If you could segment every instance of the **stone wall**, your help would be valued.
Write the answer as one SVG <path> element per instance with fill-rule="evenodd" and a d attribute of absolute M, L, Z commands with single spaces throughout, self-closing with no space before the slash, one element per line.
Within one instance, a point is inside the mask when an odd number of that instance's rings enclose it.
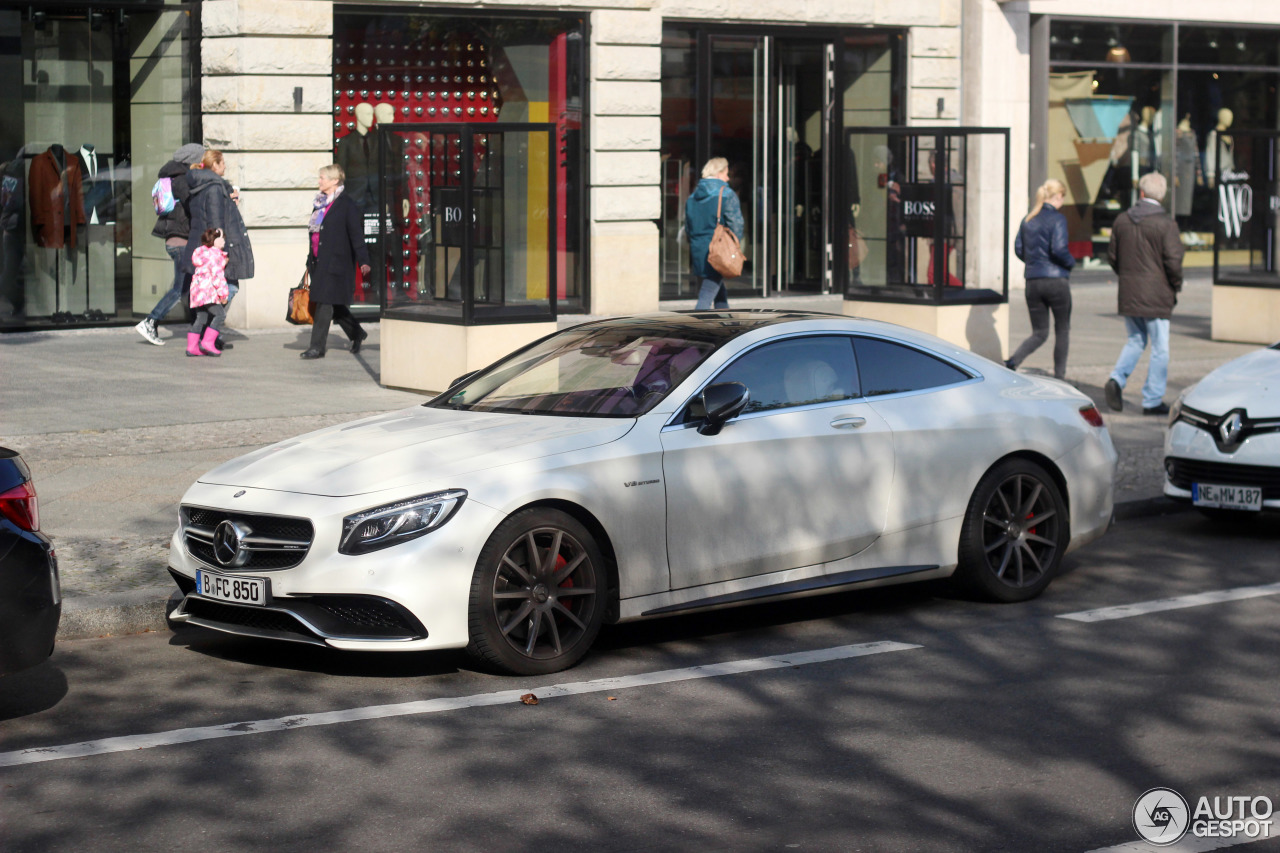
<path fill-rule="evenodd" d="M 207 0 L 202 4 L 201 105 L 205 145 L 223 150 L 228 167 L 226 178 L 241 188 L 241 208 L 255 251 L 256 275 L 243 286 L 230 311 L 229 326 L 245 329 L 283 325 L 287 290 L 300 280 L 307 248 L 306 226 L 314 196 L 317 170 L 332 160 L 332 4 L 326 0 Z M 295 90 L 301 89 L 301 105 L 295 102 Z"/>

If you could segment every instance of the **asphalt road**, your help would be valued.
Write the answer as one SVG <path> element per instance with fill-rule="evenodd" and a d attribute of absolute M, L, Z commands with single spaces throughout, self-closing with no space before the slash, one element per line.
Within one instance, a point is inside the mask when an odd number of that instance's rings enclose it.
<path fill-rule="evenodd" d="M 788 850 L 829 851 L 1090 851 L 1135 843 L 1132 806 L 1147 789 L 1167 785 L 1194 803 L 1201 796 L 1266 796 L 1280 803 L 1280 529 L 1274 524 L 1225 530 L 1188 512 L 1121 522 L 1103 539 L 1067 558 L 1062 576 L 1034 603 L 996 607 L 952 596 L 941 584 L 901 587 L 607 629 L 596 652 L 573 671 L 531 680 L 476 673 L 454 654 L 366 657 L 249 642 L 198 630 L 62 643 L 50 664 L 0 682 L 0 849 L 6 852 L 192 849 L 224 851 Z M 1065 614 L 1260 585 L 1251 596 L 1092 621 L 1060 618 Z M 1248 845 L 1248 853 L 1280 849 L 1270 840 Z M 517 701 L 525 691 L 542 697 L 536 706 Z"/>

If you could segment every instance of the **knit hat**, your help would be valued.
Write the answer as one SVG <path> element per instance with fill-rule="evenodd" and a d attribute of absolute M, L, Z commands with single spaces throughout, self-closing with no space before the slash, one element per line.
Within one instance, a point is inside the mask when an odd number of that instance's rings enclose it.
<path fill-rule="evenodd" d="M 196 143 L 188 143 L 180 147 L 173 155 L 173 160 L 181 164 L 192 165 L 201 161 L 204 155 L 205 150 L 202 144 Z"/>

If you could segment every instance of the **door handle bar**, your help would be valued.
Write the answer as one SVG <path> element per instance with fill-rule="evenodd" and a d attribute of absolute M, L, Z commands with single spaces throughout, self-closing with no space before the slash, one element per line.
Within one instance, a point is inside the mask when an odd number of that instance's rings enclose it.
<path fill-rule="evenodd" d="M 836 429 L 847 429 L 860 427 L 866 425 L 866 418 L 857 416 L 848 416 L 833 419 L 830 423 L 830 426 Z"/>

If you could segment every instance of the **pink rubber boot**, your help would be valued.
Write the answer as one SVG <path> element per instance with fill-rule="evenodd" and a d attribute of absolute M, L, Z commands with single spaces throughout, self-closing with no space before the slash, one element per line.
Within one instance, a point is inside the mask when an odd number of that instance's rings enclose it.
<path fill-rule="evenodd" d="M 219 332 L 211 327 L 207 327 L 204 332 L 203 337 L 200 341 L 199 348 L 204 355 L 216 357 L 222 355 L 221 350 L 216 348 L 216 340 Z"/>
<path fill-rule="evenodd" d="M 187 342 L 186 355 L 190 357 L 202 356 L 203 354 L 198 347 L 200 334 L 192 332 L 187 332 Z"/>

